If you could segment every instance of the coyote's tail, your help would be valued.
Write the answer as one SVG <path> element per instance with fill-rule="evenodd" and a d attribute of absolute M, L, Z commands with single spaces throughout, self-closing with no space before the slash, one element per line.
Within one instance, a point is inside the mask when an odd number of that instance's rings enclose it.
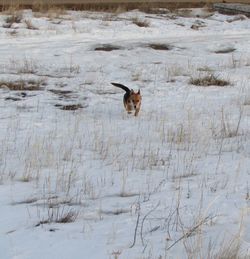
<path fill-rule="evenodd" d="M 113 85 L 122 89 L 128 93 L 130 93 L 130 89 L 127 87 L 121 84 L 117 83 L 110 83 Z"/>

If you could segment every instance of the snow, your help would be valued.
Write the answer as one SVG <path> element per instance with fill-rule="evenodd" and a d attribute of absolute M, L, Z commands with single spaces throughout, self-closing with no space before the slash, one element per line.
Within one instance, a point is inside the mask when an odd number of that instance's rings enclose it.
<path fill-rule="evenodd" d="M 236 244 L 240 244 L 240 255 L 250 257 L 250 200 L 249 196 L 250 154 L 250 96 L 249 83 L 250 48 L 249 19 L 232 21 L 232 17 L 215 13 L 204 15 L 205 9 L 190 10 L 188 17 L 178 14 L 150 14 L 134 11 L 118 14 L 72 11 L 51 17 L 24 10 L 22 23 L 15 23 L 9 28 L 3 28 L 7 14 L 0 14 L 0 81 L 8 86 L 8 82 L 43 82 L 38 90 L 32 91 L 24 90 L 12 91 L 1 82 L 0 97 L 0 258 L 61 258 L 217 258 Z M 127 115 L 122 105 L 123 92 L 109 83 L 117 82 L 142 91 L 142 107 L 138 117 Z M 190 79 L 211 74 L 230 82 L 229 86 L 197 86 L 190 84 Z M 157 50 L 150 48 L 149 44 L 166 44 L 172 47 L 168 50 Z M 95 47 L 102 47 L 106 44 L 120 48 L 112 51 L 96 51 Z M 149 21 L 149 27 L 139 27 L 132 21 L 136 19 Z M 37 30 L 27 29 L 24 20 L 29 20 Z M 71 222 L 63 223 L 58 221 L 73 214 Z M 80 109 L 68 110 L 71 105 L 81 105 Z M 192 24 L 199 26 L 197 30 L 191 29 Z"/>

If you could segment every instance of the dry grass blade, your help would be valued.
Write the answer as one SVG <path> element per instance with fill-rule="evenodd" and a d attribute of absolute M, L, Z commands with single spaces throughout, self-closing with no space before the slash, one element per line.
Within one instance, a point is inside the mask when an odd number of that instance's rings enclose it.
<path fill-rule="evenodd" d="M 240 236 L 237 235 L 228 242 L 224 242 L 224 244 L 222 244 L 222 246 L 220 250 L 215 256 L 215 258 L 222 259 L 237 259 L 250 258 L 245 256 L 244 256 L 241 251 L 241 243 Z"/>
<path fill-rule="evenodd" d="M 191 236 L 199 227 L 207 222 L 210 218 L 211 217 L 207 217 L 201 220 L 193 227 L 185 232 L 180 238 L 173 242 L 173 244 L 171 244 L 168 248 L 167 246 L 166 251 L 170 250 L 173 247 L 179 242 L 185 238 L 187 238 Z"/>

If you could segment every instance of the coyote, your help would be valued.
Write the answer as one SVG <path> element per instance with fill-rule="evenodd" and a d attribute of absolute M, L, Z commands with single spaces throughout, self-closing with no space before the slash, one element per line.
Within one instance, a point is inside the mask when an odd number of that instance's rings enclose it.
<path fill-rule="evenodd" d="M 136 94 L 133 89 L 129 89 L 129 88 L 121 84 L 117 83 L 110 83 L 113 85 L 122 89 L 127 92 L 124 95 L 123 100 L 124 106 L 128 113 L 131 114 L 134 109 L 135 113 L 134 115 L 137 116 L 140 110 L 142 97 L 141 98 L 140 89 Z"/>

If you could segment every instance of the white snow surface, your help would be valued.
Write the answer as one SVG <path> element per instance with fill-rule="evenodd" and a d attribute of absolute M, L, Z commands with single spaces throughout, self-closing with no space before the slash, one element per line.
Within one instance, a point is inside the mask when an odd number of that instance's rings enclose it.
<path fill-rule="evenodd" d="M 250 85 L 250 23 L 248 19 L 231 21 L 231 16 L 214 13 L 206 18 L 178 16 L 170 13 L 162 14 L 148 14 L 136 11 L 118 14 L 72 11 L 51 17 L 24 10 L 22 22 L 6 26 L 7 14 L 0 14 L 0 206 L 0 258 L 30 259 L 145 258 L 218 258 L 239 243 L 239 256 L 250 259 Z M 119 82 L 142 92 L 142 108 L 137 118 L 125 112 L 122 101 L 124 92 L 109 83 Z M 228 86 L 195 86 L 190 80 L 212 74 L 217 78 L 229 81 Z M 8 88 L 9 82 L 25 82 L 41 84 L 41 88 L 35 91 L 21 90 L 15 91 Z M 168 50 L 152 49 L 149 44 L 167 44 Z M 108 45 L 119 48 L 111 51 L 94 50 Z M 148 22 L 149 27 L 138 27 L 134 20 Z M 69 105 L 80 105 L 80 109 L 68 110 Z M 36 29 L 27 29 L 28 22 Z M 199 29 L 190 28 L 194 23 Z"/>

